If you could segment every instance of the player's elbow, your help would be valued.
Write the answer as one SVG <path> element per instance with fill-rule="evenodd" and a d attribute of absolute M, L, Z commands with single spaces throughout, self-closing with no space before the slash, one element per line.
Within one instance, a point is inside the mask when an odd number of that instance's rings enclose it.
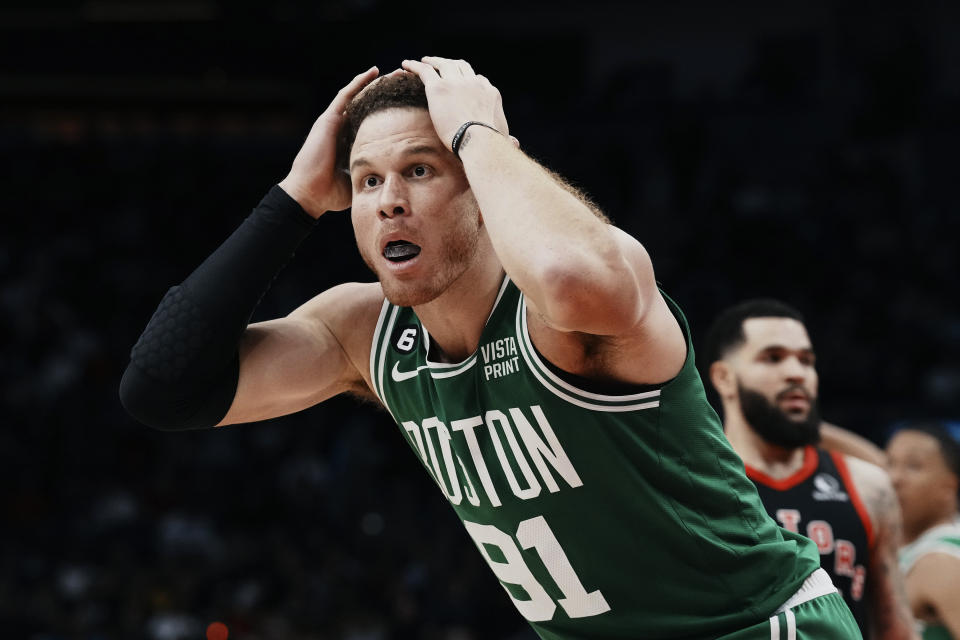
<path fill-rule="evenodd" d="M 146 426 L 165 431 L 179 431 L 212 427 L 219 423 L 228 410 L 233 400 L 237 384 L 238 368 L 226 371 L 203 384 L 165 383 L 151 376 L 131 362 L 124 373 L 119 388 L 119 396 L 122 405 L 129 415 Z"/>

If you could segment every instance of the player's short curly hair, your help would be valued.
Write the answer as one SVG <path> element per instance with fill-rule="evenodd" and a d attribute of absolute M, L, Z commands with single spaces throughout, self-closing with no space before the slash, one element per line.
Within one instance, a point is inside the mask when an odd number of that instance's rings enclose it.
<path fill-rule="evenodd" d="M 349 158 L 358 130 L 365 119 L 376 112 L 393 108 L 419 108 L 429 111 L 428 102 L 424 85 L 415 73 L 404 73 L 380 77 L 362 90 L 348 105 L 345 111 L 345 120 L 339 134 L 337 144 L 337 168 L 346 171 L 349 165 Z M 610 220 L 588 196 L 556 173 L 543 167 L 559 185 L 578 199 L 594 213 L 604 223 L 611 224 Z"/>
<path fill-rule="evenodd" d="M 338 141 L 338 166 L 344 169 L 348 166 L 350 153 L 360 126 L 367 117 L 377 112 L 392 108 L 416 108 L 429 109 L 424 85 L 418 76 L 412 72 L 380 77 L 358 94 L 348 105 L 345 112 L 345 121 L 341 129 Z"/>
<path fill-rule="evenodd" d="M 730 352 L 742 345 L 746 340 L 743 325 L 746 320 L 751 318 L 774 317 L 790 318 L 804 324 L 804 318 L 800 312 L 784 302 L 769 298 L 747 300 L 726 309 L 718 315 L 706 333 L 704 355 L 707 364 L 723 359 Z"/>

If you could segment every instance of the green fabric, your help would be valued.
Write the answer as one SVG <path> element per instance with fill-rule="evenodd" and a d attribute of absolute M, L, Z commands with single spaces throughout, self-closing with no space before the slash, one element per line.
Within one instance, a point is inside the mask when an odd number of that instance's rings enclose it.
<path fill-rule="evenodd" d="M 936 526 L 929 529 L 912 542 L 902 547 L 899 552 L 899 562 L 902 573 L 906 576 L 919 559 L 928 553 L 943 553 L 960 558 L 960 523 L 953 522 Z"/>
<path fill-rule="evenodd" d="M 792 608 L 796 631 L 796 640 L 855 640 L 863 637 L 848 607 L 838 593 L 832 593 L 811 600 Z M 768 619 L 740 631 L 721 636 L 718 640 L 772 640 L 771 621 Z M 778 640 L 788 640 L 788 617 L 786 613 L 780 613 L 776 615 L 779 633 Z"/>
<path fill-rule="evenodd" d="M 394 417 L 415 454 L 446 496 L 515 604 L 543 639 L 556 640 L 575 638 L 708 638 L 764 620 L 794 593 L 819 564 L 818 550 L 808 539 L 779 528 L 765 512 L 741 462 L 724 437 L 720 421 L 708 403 L 695 364 L 686 321 L 676 304 L 667 300 L 687 335 L 688 355 L 680 375 L 661 387 L 618 396 L 587 392 L 559 379 L 539 358 L 527 337 L 525 308 L 520 291 L 507 279 L 473 356 L 455 366 L 427 361 L 429 339 L 412 310 L 384 305 L 370 362 L 375 390 Z"/>
<path fill-rule="evenodd" d="M 938 625 L 929 625 L 924 628 L 922 636 L 922 640 L 955 640 L 946 627 Z"/>

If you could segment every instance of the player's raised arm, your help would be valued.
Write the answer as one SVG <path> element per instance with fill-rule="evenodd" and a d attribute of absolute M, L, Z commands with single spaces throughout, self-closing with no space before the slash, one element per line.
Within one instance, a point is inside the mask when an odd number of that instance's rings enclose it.
<path fill-rule="evenodd" d="M 362 388 L 362 375 L 336 334 L 337 323 L 350 324 L 343 316 L 351 310 L 362 314 L 377 305 L 375 285 L 342 288 L 323 294 L 286 318 L 247 327 L 251 314 L 275 277 L 324 212 L 349 208 L 351 193 L 348 177 L 336 169 L 336 141 L 347 102 L 378 74 L 373 67 L 344 87 L 314 124 L 287 177 L 267 194 L 241 226 L 181 284 L 169 289 L 134 348 L 120 387 L 121 400 L 129 413 L 143 423 L 161 429 L 187 429 L 260 419 L 292 412 L 346 390 Z"/>
<path fill-rule="evenodd" d="M 476 74 L 467 62 L 425 56 L 421 61 L 403 61 L 404 68 L 419 75 L 426 88 L 430 114 L 440 139 L 460 156 L 496 253 L 508 273 L 543 320 L 556 329 L 616 337 L 638 331 L 650 310 L 659 310 L 671 317 L 660 299 L 647 253 L 639 243 L 598 217 L 588 202 L 517 148 L 509 136 L 499 92 L 485 77 Z"/>
<path fill-rule="evenodd" d="M 820 426 L 821 446 L 826 449 L 835 451 L 867 461 L 882 468 L 886 466 L 886 456 L 883 450 L 865 438 L 859 435 L 832 423 L 822 422 Z"/>

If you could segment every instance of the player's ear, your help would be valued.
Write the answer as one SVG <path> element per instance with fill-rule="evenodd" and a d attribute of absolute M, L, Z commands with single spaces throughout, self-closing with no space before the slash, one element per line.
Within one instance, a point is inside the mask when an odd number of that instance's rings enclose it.
<path fill-rule="evenodd" d="M 516 149 L 520 149 L 520 145 L 519 141 L 516 137 L 511 135 L 510 137 L 509 135 L 511 142 L 512 140 L 513 145 Z"/>
<path fill-rule="evenodd" d="M 728 363 L 722 360 L 719 360 L 712 363 L 709 368 L 709 379 L 722 399 L 736 392 L 736 385 L 734 373 Z"/>

